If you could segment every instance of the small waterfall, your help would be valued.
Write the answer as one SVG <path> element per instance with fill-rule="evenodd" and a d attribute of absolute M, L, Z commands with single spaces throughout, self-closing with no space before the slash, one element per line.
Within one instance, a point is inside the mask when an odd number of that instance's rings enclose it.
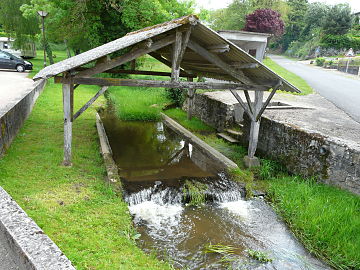
<path fill-rule="evenodd" d="M 186 204 L 186 196 L 184 196 L 184 188 L 180 186 L 181 187 L 167 187 L 163 185 L 161 181 L 155 181 L 154 185 L 152 186 L 130 194 L 128 193 L 125 194 L 125 201 L 131 206 L 133 206 L 148 201 L 161 205 L 169 205 Z M 211 181 L 207 182 L 203 182 L 207 187 L 204 192 L 206 201 L 208 202 L 217 203 L 231 202 L 240 200 L 244 197 L 243 194 L 243 190 L 234 182 L 228 179 L 224 173 L 219 173 L 217 178 Z"/>

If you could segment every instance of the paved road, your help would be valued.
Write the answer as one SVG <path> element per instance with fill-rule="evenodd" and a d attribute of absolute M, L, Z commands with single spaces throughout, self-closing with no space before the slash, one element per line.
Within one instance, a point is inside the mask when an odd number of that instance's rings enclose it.
<path fill-rule="evenodd" d="M 27 78 L 28 74 L 27 72 L 21 73 L 14 71 L 10 71 L 0 70 L 0 116 L 12 107 L 13 103 L 21 98 L 29 92 L 33 83 L 32 79 Z"/>
<path fill-rule="evenodd" d="M 323 70 L 309 66 L 303 63 L 291 60 L 281 56 L 270 55 L 270 58 L 288 70 L 296 74 L 306 80 L 311 87 L 318 93 L 330 101 L 349 115 L 358 122 L 360 122 L 360 80 L 349 78 L 336 72 L 332 72 L 327 70 Z"/>

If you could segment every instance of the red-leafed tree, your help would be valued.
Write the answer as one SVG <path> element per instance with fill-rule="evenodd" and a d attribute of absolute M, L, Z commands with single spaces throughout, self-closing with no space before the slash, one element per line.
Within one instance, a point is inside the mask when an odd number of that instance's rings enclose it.
<path fill-rule="evenodd" d="M 269 9 L 259 9 L 246 16 L 246 22 L 244 30 L 246 31 L 255 32 L 268 33 L 273 34 L 276 36 L 281 36 L 284 32 L 284 23 L 280 17 L 282 15 L 276 11 Z"/>

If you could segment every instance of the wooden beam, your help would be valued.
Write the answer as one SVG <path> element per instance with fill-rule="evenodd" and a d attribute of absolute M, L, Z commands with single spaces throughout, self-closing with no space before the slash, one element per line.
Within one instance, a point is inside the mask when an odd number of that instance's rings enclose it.
<path fill-rule="evenodd" d="M 254 117 L 253 113 L 249 111 L 249 109 L 245 104 L 241 98 L 235 90 L 229 89 L 230 91 L 242 107 L 247 114 L 249 115 L 250 119 L 253 119 Z"/>
<path fill-rule="evenodd" d="M 95 102 L 97 98 L 105 92 L 109 87 L 107 86 L 103 86 L 96 94 L 93 98 L 91 98 L 80 110 L 75 113 L 73 117 L 73 121 L 79 117 L 83 112 Z"/>
<path fill-rule="evenodd" d="M 219 44 L 215 45 L 209 46 L 206 48 L 209 52 L 216 53 L 223 53 L 228 52 L 230 51 L 230 47 L 229 44 Z"/>
<path fill-rule="evenodd" d="M 73 83 L 71 79 L 71 76 L 68 72 L 64 74 L 64 80 L 65 78 L 68 82 L 63 84 L 63 101 L 64 123 L 64 156 L 63 165 L 66 166 L 70 166 L 72 165 L 71 161 L 72 149 L 72 126 L 73 116 L 72 118 L 73 110 Z"/>
<path fill-rule="evenodd" d="M 89 70 L 79 72 L 75 77 L 82 77 L 91 76 L 119 66 L 125 63 L 133 60 L 141 56 L 157 50 L 171 44 L 175 41 L 175 36 L 171 35 L 153 43 L 149 48 L 141 48 L 134 51 L 130 51 L 130 52 L 123 55 L 115 58 L 105 63 L 101 63 L 92 68 L 88 69 Z"/>
<path fill-rule="evenodd" d="M 172 66 L 171 62 L 166 59 L 157 53 L 155 52 L 150 53 L 148 54 L 162 63 L 166 65 L 171 68 L 172 68 Z M 185 76 L 187 77 L 191 77 L 191 75 L 191 74 L 187 72 L 180 68 L 180 73 L 182 73 L 190 75 L 190 76 Z M 194 76 L 196 76 L 195 74 Z"/>
<path fill-rule="evenodd" d="M 253 111 L 251 99 L 247 90 L 244 91 L 244 92 L 247 102 L 249 109 L 249 110 L 253 115 Z"/>
<path fill-rule="evenodd" d="M 270 102 L 272 98 L 275 94 L 276 92 L 282 85 L 283 84 L 281 80 L 280 80 L 278 84 L 274 87 L 273 88 L 272 92 L 270 94 L 267 99 L 258 113 L 256 117 L 256 121 L 258 121 L 266 108 Z"/>
<path fill-rule="evenodd" d="M 171 81 L 177 81 L 179 80 L 180 68 L 180 63 L 182 59 L 181 60 L 180 55 L 182 44 L 182 33 L 177 30 L 175 36 L 176 36 L 175 41 L 174 45 L 173 43 L 172 60 L 171 77 Z"/>
<path fill-rule="evenodd" d="M 216 55 L 210 52 L 193 40 L 190 40 L 188 44 L 189 47 L 194 51 L 203 57 L 210 62 L 218 66 L 224 70 L 227 73 L 237 80 L 238 80 L 243 83 L 248 84 L 252 84 L 253 82 L 248 78 L 233 68 L 228 64 L 221 59 Z"/>
<path fill-rule="evenodd" d="M 237 83 L 224 83 L 202 82 L 190 82 L 178 81 L 178 82 L 150 80 L 121 79 L 115 78 L 76 78 L 76 76 L 73 80 L 74 83 L 86 85 L 113 86 L 123 86 L 146 87 L 157 87 L 174 88 L 178 88 L 205 89 L 233 90 L 263 91 L 267 91 L 269 88 L 268 86 L 258 85 L 249 85 Z M 56 76 L 55 79 L 55 83 L 68 83 L 68 81 L 62 77 Z"/>
<path fill-rule="evenodd" d="M 121 69 L 119 70 L 113 69 L 115 70 L 108 70 L 102 73 L 119 74 L 128 74 L 141 75 L 145 75 L 162 76 L 171 77 L 171 73 L 169 72 L 148 71 L 138 70 L 125 70 Z M 188 77 L 192 78 L 196 78 L 197 76 L 195 75 L 186 73 L 182 71 L 181 70 L 179 76 L 182 77 L 188 78 Z M 77 68 L 76 71 L 80 71 L 87 70 L 87 68 L 84 68 L 80 67 L 82 68 Z"/>
<path fill-rule="evenodd" d="M 186 32 L 183 36 L 182 44 L 180 53 L 179 58 L 182 59 L 183 59 L 183 57 L 185 53 L 188 43 L 190 39 L 191 34 L 194 27 L 194 25 L 190 25 L 189 29 Z"/>

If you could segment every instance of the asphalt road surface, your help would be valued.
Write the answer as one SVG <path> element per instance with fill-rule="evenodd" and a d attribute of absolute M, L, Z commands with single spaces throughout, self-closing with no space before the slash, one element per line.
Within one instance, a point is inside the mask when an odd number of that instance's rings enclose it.
<path fill-rule="evenodd" d="M 31 90 L 31 86 L 33 85 L 33 81 L 31 79 L 27 78 L 28 74 L 27 72 L 21 73 L 14 71 L 0 70 L 0 116 L 6 112 L 13 106 L 16 101 L 20 99 L 24 96 Z"/>
<path fill-rule="evenodd" d="M 301 77 L 319 94 L 327 99 L 354 119 L 355 121 L 360 122 L 360 80 L 347 77 L 347 75 L 338 74 L 338 72 L 334 72 L 327 70 L 323 70 L 309 66 L 303 63 L 291 60 L 281 56 L 271 55 L 269 57 L 283 67 Z"/>

